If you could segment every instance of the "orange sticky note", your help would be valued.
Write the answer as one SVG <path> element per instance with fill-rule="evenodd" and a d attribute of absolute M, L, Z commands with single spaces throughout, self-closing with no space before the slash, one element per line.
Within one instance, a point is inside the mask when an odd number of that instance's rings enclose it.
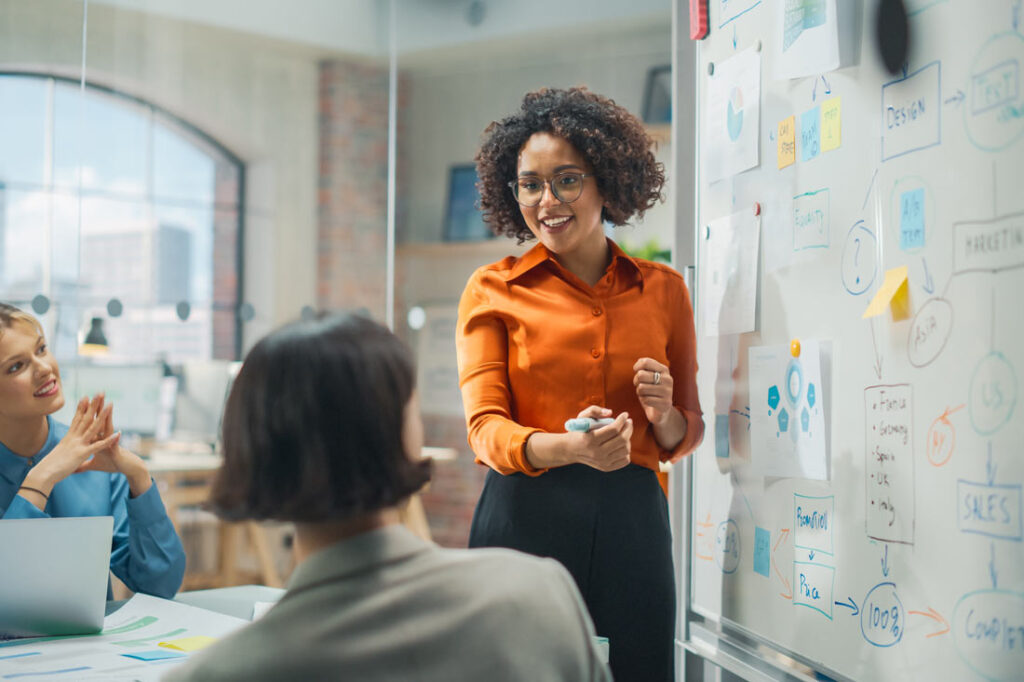
<path fill-rule="evenodd" d="M 829 151 L 837 149 L 841 146 L 841 97 L 835 97 L 822 103 L 821 108 L 822 125 L 821 132 L 821 147 L 823 152 Z"/>
<path fill-rule="evenodd" d="M 795 124 L 795 116 L 792 116 L 779 122 L 778 126 L 777 147 L 777 167 L 781 169 L 794 163 L 796 159 Z"/>
<path fill-rule="evenodd" d="M 887 271 L 883 283 L 861 318 L 868 318 L 880 315 L 889 307 L 892 311 L 892 318 L 897 321 L 905 319 L 910 316 L 908 276 L 908 269 L 905 265 Z"/>
<path fill-rule="evenodd" d="M 159 642 L 158 646 L 169 649 L 178 651 L 187 652 L 196 651 L 207 647 L 217 641 L 216 638 L 205 636 L 193 636 L 191 637 L 180 638 L 163 642 Z"/>

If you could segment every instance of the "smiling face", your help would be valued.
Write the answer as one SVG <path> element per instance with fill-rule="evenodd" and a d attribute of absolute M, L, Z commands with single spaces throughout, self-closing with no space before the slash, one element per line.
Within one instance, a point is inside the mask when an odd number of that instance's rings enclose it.
<path fill-rule="evenodd" d="M 604 233 L 601 216 L 604 200 L 597 190 L 596 178 L 590 175 L 593 171 L 581 153 L 565 139 L 545 132 L 532 134 L 520 151 L 517 166 L 517 179 L 536 178 L 540 181 L 551 181 L 556 174 L 570 172 L 589 174 L 583 180 L 581 196 L 571 203 L 563 203 L 555 197 L 548 185 L 544 186 L 540 203 L 533 207 L 520 206 L 522 216 L 534 236 L 552 252 L 561 256 L 571 256 L 578 252 L 604 248 Z"/>
<path fill-rule="evenodd" d="M 15 420 L 49 415 L 63 407 L 64 399 L 57 362 L 50 352 L 42 335 L 30 323 L 18 321 L 0 331 L 0 418 Z"/>

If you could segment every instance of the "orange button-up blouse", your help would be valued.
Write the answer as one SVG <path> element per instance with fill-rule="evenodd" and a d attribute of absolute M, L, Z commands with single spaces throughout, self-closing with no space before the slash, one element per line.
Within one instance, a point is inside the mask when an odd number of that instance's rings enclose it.
<path fill-rule="evenodd" d="M 478 461 L 503 474 L 522 472 L 536 477 L 546 470 L 532 467 L 525 455 L 526 439 L 536 431 L 564 433 L 564 422 L 591 404 L 610 408 L 615 415 L 627 410 L 634 423 L 630 458 L 633 463 L 658 471 L 659 460 L 675 461 L 694 450 L 703 437 L 704 425 L 697 392 L 694 320 L 689 294 L 680 273 L 664 265 L 631 258 L 609 239 L 613 258 L 602 279 L 592 288 L 561 266 L 541 243 L 520 257 L 510 257 L 478 269 L 469 280 L 460 301 L 456 337 L 460 383 L 470 443 Z M 686 435 L 672 452 L 660 448 L 635 392 L 633 366 L 640 357 L 650 357 L 668 366 L 673 378 L 673 403 L 687 421 Z"/>

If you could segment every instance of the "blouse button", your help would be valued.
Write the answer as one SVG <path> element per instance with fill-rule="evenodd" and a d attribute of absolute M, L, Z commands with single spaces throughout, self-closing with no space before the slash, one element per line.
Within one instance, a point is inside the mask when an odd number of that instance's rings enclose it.
<path fill-rule="evenodd" d="M 595 348 L 593 349 L 592 349 L 591 353 L 594 358 L 599 358 L 601 354 L 600 350 L 599 350 Z"/>
<path fill-rule="evenodd" d="M 596 306 L 592 308 L 592 312 L 594 316 L 600 316 L 603 312 L 602 308 Z"/>

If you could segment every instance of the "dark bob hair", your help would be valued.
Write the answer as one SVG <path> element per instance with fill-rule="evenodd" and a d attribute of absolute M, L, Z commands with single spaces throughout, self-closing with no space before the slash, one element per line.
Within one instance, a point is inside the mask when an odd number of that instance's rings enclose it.
<path fill-rule="evenodd" d="M 520 243 L 534 238 L 507 183 L 516 178 L 519 152 L 534 133 L 547 132 L 566 140 L 578 150 L 593 168 L 599 192 L 606 202 L 601 219 L 617 226 L 623 225 L 635 215 L 641 217 L 662 198 L 661 191 L 665 178 L 663 164 L 657 161 L 652 151 L 653 143 L 642 122 L 634 115 L 608 98 L 578 87 L 569 89 L 542 89 L 525 95 L 519 112 L 500 121 L 492 122 L 484 132 L 484 140 L 475 159 L 479 178 L 480 203 L 484 219 L 496 234 L 517 238 Z"/>
<path fill-rule="evenodd" d="M 341 315 L 293 323 L 266 336 L 249 352 L 229 394 L 223 421 L 224 462 L 213 485 L 209 507 L 222 518 L 315 522 L 342 520 L 396 505 L 420 488 L 430 479 L 430 461 L 404 451 L 402 439 L 405 409 L 416 385 L 413 361 L 407 347 L 385 327 L 359 315 Z"/>

